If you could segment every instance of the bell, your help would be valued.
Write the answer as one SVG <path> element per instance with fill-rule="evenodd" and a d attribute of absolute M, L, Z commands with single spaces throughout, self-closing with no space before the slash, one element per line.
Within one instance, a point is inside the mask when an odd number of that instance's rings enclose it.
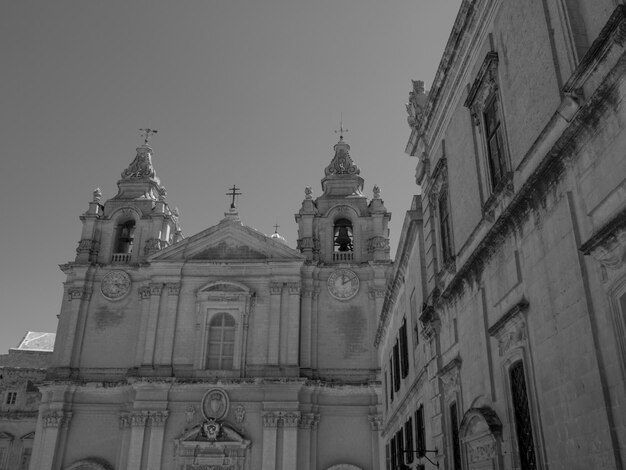
<path fill-rule="evenodd" d="M 338 230 L 337 235 L 335 239 L 335 246 L 339 246 L 338 251 L 342 252 L 347 251 L 352 251 L 352 241 L 349 235 L 348 228 L 346 227 L 339 227 Z"/>

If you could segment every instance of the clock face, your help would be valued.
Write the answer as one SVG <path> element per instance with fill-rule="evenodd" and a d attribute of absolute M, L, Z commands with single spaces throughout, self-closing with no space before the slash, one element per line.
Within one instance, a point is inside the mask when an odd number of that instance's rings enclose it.
<path fill-rule="evenodd" d="M 125 296 L 125 294 L 129 291 L 131 284 L 131 280 L 128 274 L 121 270 L 113 270 L 106 274 L 102 280 L 101 285 L 101 291 L 105 298 L 112 300 L 117 300 Z"/>
<path fill-rule="evenodd" d="M 348 269 L 337 269 L 328 277 L 327 285 L 329 292 L 333 297 L 339 300 L 349 300 L 357 294 L 359 287 L 359 279 L 356 273 Z"/>

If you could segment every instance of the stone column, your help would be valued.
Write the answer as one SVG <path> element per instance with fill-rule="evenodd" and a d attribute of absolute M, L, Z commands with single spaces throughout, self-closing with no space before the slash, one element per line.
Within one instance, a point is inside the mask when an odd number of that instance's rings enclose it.
<path fill-rule="evenodd" d="M 150 314 L 150 305 L 151 291 L 150 287 L 146 285 L 147 286 L 141 286 L 138 290 L 139 299 L 141 304 L 141 314 L 139 336 L 137 340 L 135 362 L 135 366 L 139 367 L 142 365 L 145 352 L 147 329 L 148 331 L 148 322 Z"/>
<path fill-rule="evenodd" d="M 146 411 L 137 411 L 129 414 L 131 429 L 129 445 L 129 451 L 127 461 L 127 469 L 141 469 L 141 464 L 143 452 L 143 446 L 145 427 L 150 413 Z"/>
<path fill-rule="evenodd" d="M 318 369 L 318 340 L 319 318 L 319 300 L 320 288 L 316 286 L 313 290 L 312 295 L 312 303 L 311 326 L 311 369 L 314 370 Z"/>
<path fill-rule="evenodd" d="M 162 313 L 162 325 L 159 329 L 159 341 L 157 348 L 159 355 L 155 365 L 167 366 L 172 367 L 172 357 L 174 342 L 179 295 L 181 286 L 180 283 L 167 283 L 167 290 L 168 294 L 166 311 Z"/>
<path fill-rule="evenodd" d="M 154 366 L 154 351 L 159 313 L 160 299 L 162 291 L 162 284 L 150 284 L 150 297 L 148 317 L 146 332 L 146 341 L 144 350 L 143 365 L 146 366 Z"/>
<path fill-rule="evenodd" d="M 155 411 L 150 413 L 148 422 L 150 426 L 150 434 L 148 452 L 147 470 L 160 470 L 161 466 L 161 460 L 163 448 L 164 427 L 168 416 L 168 411 Z"/>
<path fill-rule="evenodd" d="M 301 347 L 300 364 L 303 369 L 311 369 L 311 307 L 312 293 L 311 289 L 306 288 L 302 291 L 301 306 L 301 321 L 302 325 L 301 328 L 303 333 L 301 337 Z"/>
<path fill-rule="evenodd" d="M 50 411 L 43 415 L 42 419 L 43 435 L 41 442 L 41 448 L 39 455 L 37 470 L 51 470 L 59 466 L 61 462 L 57 453 L 59 446 L 59 438 L 61 430 L 65 431 L 69 425 L 71 418 L 71 413 L 59 410 L 55 411 Z"/>
<path fill-rule="evenodd" d="M 314 459 L 315 447 L 312 443 L 313 434 L 319 420 L 319 414 L 315 413 L 302 413 L 300 419 L 299 424 L 302 443 L 303 445 L 301 449 L 302 453 L 300 457 L 304 467 L 300 470 L 316 470 Z"/>
<path fill-rule="evenodd" d="M 301 284 L 296 282 L 297 283 L 289 283 L 288 288 L 289 297 L 288 295 L 287 318 L 287 334 L 286 353 L 287 359 L 286 363 L 289 365 L 298 365 L 299 347 L 300 317 L 300 298 Z"/>
<path fill-rule="evenodd" d="M 60 367 L 77 368 L 79 362 L 80 348 L 82 344 L 82 340 L 86 314 L 92 294 L 92 288 L 85 285 L 81 286 L 68 286 L 66 292 L 66 299 L 70 304 L 69 308 L 64 309 L 59 319 L 59 331 L 66 331 L 67 335 L 63 338 L 57 338 L 57 344 L 62 345 L 63 349 L 59 349 L 59 356 L 58 363 Z"/>
<path fill-rule="evenodd" d="M 298 427 L 301 415 L 300 412 L 295 412 L 285 412 L 282 417 L 283 425 L 283 450 L 282 465 L 283 469 L 297 469 L 297 445 Z"/>
<path fill-rule="evenodd" d="M 276 470 L 276 458 L 277 436 L 277 429 L 279 418 L 279 414 L 276 412 L 265 412 L 263 415 L 263 441 L 262 464 L 262 470 Z"/>
<path fill-rule="evenodd" d="M 269 324 L 268 343 L 268 365 L 278 365 L 279 361 L 280 329 L 282 283 L 271 282 L 270 287 Z"/>
<path fill-rule="evenodd" d="M 382 415 L 378 414 L 371 414 L 367 416 L 371 429 L 371 438 L 372 458 L 371 462 L 372 468 L 384 468 L 385 464 L 383 456 L 385 452 L 381 452 L 382 441 L 379 437 L 379 432 L 381 431 L 383 422 Z"/>
<path fill-rule="evenodd" d="M 114 468 L 123 469 L 127 469 L 127 459 L 129 451 L 129 442 L 130 438 L 129 436 L 131 425 L 131 421 L 129 413 L 125 413 L 120 415 L 119 419 L 120 435 L 117 459 L 117 466 Z"/>

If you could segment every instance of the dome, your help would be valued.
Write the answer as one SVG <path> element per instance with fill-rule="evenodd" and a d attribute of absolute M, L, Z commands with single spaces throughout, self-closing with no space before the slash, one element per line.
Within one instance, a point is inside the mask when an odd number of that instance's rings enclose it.
<path fill-rule="evenodd" d="M 269 237 L 277 241 L 279 241 L 286 244 L 286 239 L 281 235 L 277 232 L 275 232 Z"/>

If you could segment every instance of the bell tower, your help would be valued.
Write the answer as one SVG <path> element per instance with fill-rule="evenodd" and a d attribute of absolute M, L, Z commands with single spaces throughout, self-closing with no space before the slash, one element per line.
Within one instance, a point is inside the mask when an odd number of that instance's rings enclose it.
<path fill-rule="evenodd" d="M 308 260 L 303 269 L 301 364 L 303 374 L 322 379 L 356 382 L 377 379 L 378 367 L 373 344 L 377 318 L 382 307 L 387 273 L 391 265 L 388 226 L 391 216 L 385 207 L 378 186 L 373 187 L 373 196 L 370 200 L 363 194 L 364 180 L 360 175 L 360 170 L 350 156 L 350 146 L 344 140 L 342 126 L 339 140 L 334 146 L 334 155 L 325 170 L 321 182 L 322 194 L 314 199 L 312 189 L 307 186 L 301 209 L 295 216 L 298 226 L 298 248 Z"/>
<path fill-rule="evenodd" d="M 170 208 L 166 200 L 167 192 L 156 175 L 152 162 L 153 151 L 146 138 L 144 144 L 137 148 L 135 158 L 123 172 L 117 184 L 118 194 L 101 205 L 102 194 L 99 188 L 95 190 L 87 211 L 80 217 L 83 224 L 82 236 L 77 249 L 76 263 L 123 264 L 136 264 L 142 262 L 146 257 L 175 242 L 182 238 L 177 210 Z"/>

